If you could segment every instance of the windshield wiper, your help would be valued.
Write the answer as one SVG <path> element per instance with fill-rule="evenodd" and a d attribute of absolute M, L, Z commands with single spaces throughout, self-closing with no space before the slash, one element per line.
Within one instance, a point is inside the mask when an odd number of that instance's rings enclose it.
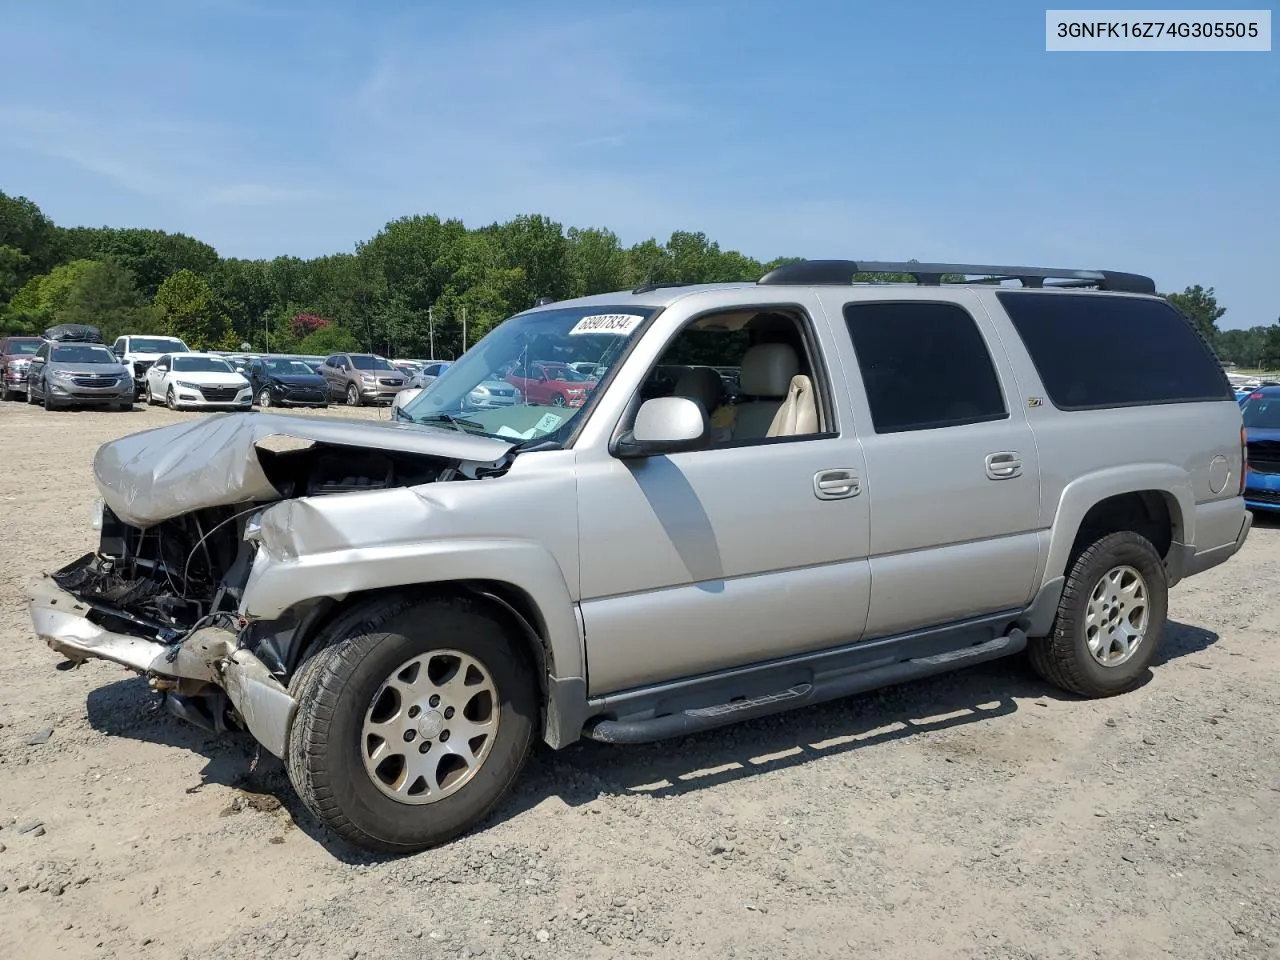
<path fill-rule="evenodd" d="M 433 415 L 416 418 L 406 414 L 413 422 L 425 425 L 430 425 L 444 423 L 463 433 L 467 433 L 469 428 L 484 431 L 484 425 L 475 421 L 461 418 L 449 413 L 439 413 Z"/>

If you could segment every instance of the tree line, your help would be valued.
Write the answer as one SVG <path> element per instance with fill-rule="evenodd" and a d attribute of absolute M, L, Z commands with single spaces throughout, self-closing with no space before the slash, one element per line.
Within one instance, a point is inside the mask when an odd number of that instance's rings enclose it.
<path fill-rule="evenodd" d="M 555 300 L 634 287 L 640 283 L 750 281 L 792 257 L 763 262 L 720 246 L 701 232 L 674 231 L 664 244 L 652 238 L 627 247 L 608 229 L 568 227 L 535 213 L 476 228 L 432 215 L 407 216 L 390 222 L 353 251 L 308 259 L 286 256 L 258 260 L 221 257 L 212 246 L 184 234 L 137 228 L 57 226 L 28 198 L 0 193 L 0 334 L 37 333 L 55 323 L 88 323 L 101 328 L 108 340 L 124 333 L 163 333 L 181 337 L 194 348 L 294 352 L 321 355 L 344 350 L 366 350 L 393 356 L 454 358 L 503 319 L 546 298 Z M 1249 367 L 1280 368 L 1280 325 L 1223 331 L 1217 326 L 1224 313 L 1212 290 L 1197 285 L 1167 296 L 1195 322 L 1222 358 Z"/>

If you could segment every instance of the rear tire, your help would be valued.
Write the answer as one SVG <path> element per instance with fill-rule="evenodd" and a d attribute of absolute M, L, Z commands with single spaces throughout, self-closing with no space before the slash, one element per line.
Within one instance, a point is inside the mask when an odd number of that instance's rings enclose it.
<path fill-rule="evenodd" d="M 0 384 L 0 403 L 8 403 L 13 397 L 13 392 L 6 386 Z"/>
<path fill-rule="evenodd" d="M 1029 642 L 1029 659 L 1043 679 L 1081 697 L 1100 698 L 1123 693 L 1135 687 L 1155 656 L 1167 617 L 1167 582 L 1162 559 L 1148 539 L 1129 530 L 1105 535 L 1080 552 L 1071 567 L 1050 635 Z"/>
<path fill-rule="evenodd" d="M 523 640 L 487 607 L 468 599 L 452 597 L 417 599 L 396 595 L 358 608 L 334 623 L 317 650 L 298 670 L 289 688 L 300 704 L 290 732 L 286 765 L 291 782 L 307 809 L 346 841 L 366 849 L 401 855 L 451 841 L 486 817 L 513 785 L 530 751 L 539 710 L 538 684 Z M 470 760 L 457 759 L 463 745 Z"/>

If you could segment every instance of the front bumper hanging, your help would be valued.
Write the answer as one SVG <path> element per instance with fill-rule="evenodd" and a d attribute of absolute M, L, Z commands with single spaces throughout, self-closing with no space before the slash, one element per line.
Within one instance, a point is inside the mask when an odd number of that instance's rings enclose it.
<path fill-rule="evenodd" d="M 290 726 L 299 704 L 253 652 L 240 648 L 235 632 L 219 627 L 202 627 L 171 645 L 111 631 L 88 619 L 95 609 L 61 588 L 46 574 L 32 579 L 27 586 L 28 607 L 37 635 L 53 649 L 76 663 L 96 658 L 119 664 L 152 679 L 187 680 L 211 684 L 222 689 L 256 740 L 276 757 L 285 757 Z"/>

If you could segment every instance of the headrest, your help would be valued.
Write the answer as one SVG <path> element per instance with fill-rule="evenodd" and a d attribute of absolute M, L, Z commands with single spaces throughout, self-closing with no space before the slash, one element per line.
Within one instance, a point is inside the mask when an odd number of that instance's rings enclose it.
<path fill-rule="evenodd" d="M 719 404 L 724 394 L 723 380 L 716 371 L 708 367 L 691 367 L 684 370 L 677 379 L 673 392 L 674 395 L 696 400 L 700 402 L 708 414 L 712 413 Z"/>
<path fill-rule="evenodd" d="M 764 343 L 750 347 L 743 357 L 739 382 L 742 390 L 746 394 L 759 397 L 780 398 L 787 394 L 792 378 L 801 370 L 795 349 L 786 343 Z"/>

